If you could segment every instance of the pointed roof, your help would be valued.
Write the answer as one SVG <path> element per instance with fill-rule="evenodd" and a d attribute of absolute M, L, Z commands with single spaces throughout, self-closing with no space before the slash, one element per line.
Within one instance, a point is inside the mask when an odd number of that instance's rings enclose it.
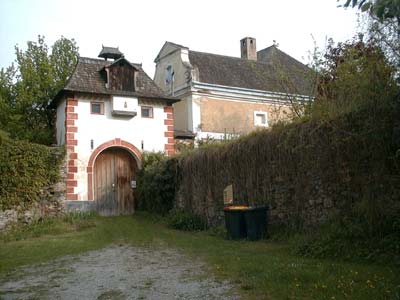
<path fill-rule="evenodd" d="M 164 57 L 176 51 L 184 50 L 188 51 L 190 64 L 188 67 L 198 69 L 198 78 L 196 78 L 199 82 L 225 86 L 274 92 L 307 95 L 314 95 L 314 88 L 313 79 L 314 74 L 312 70 L 294 58 L 277 48 L 277 46 L 273 45 L 257 52 L 257 61 L 228 56 L 189 50 L 189 48 L 178 44 L 166 41 L 157 56 L 154 62 L 157 62 Z"/>
<path fill-rule="evenodd" d="M 114 61 L 106 66 L 104 67 L 110 67 L 118 64 L 122 62 L 123 62 L 130 66 L 134 68 L 135 70 L 140 71 L 140 67 L 143 65 L 139 64 L 133 64 L 129 62 L 126 58 L 122 57 Z"/>
<path fill-rule="evenodd" d="M 124 56 L 125 55 L 121 52 L 120 51 L 118 47 L 117 48 L 113 47 L 102 46 L 102 49 L 99 55 L 97 56 L 106 59 L 111 58 L 116 60 Z"/>
<path fill-rule="evenodd" d="M 155 63 L 164 56 L 176 51 L 177 50 L 184 49 L 188 50 L 189 48 L 182 45 L 177 44 L 172 42 L 166 41 L 159 52 L 154 60 Z"/>
<path fill-rule="evenodd" d="M 63 89 L 55 96 L 50 105 L 52 107 L 56 107 L 58 100 L 63 93 L 74 92 L 110 95 L 128 96 L 157 99 L 166 101 L 169 103 L 173 103 L 180 100 L 166 95 L 144 71 L 140 64 L 131 63 L 125 59 L 120 58 L 125 60 L 133 67 L 137 70 L 136 88 L 135 91 L 127 91 L 106 89 L 105 80 L 101 73 L 104 68 L 117 63 L 104 60 L 84 57 L 79 57 L 77 64 L 74 71 Z"/>
<path fill-rule="evenodd" d="M 312 72 L 309 68 L 275 47 L 275 45 L 260 51 L 267 50 L 266 60 L 260 61 L 256 61 L 234 57 L 194 51 L 189 50 L 189 59 L 192 66 L 198 69 L 199 81 L 205 83 L 242 88 L 266 91 L 295 94 L 310 95 L 313 93 L 312 80 L 311 81 Z"/>

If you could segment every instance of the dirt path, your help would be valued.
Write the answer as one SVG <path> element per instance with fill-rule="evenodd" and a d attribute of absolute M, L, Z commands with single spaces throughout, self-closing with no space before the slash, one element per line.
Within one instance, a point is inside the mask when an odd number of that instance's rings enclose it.
<path fill-rule="evenodd" d="M 172 250 L 155 250 L 126 246 L 113 246 L 75 256 L 66 256 L 47 263 L 18 269 L 11 273 L 0 277 L 0 299 L 97 299 L 101 300 L 112 299 L 158 299 L 162 300 L 177 299 L 239 299 L 233 292 L 233 287 L 226 282 L 219 282 L 207 274 L 206 266 L 202 262 L 192 260 Z"/>

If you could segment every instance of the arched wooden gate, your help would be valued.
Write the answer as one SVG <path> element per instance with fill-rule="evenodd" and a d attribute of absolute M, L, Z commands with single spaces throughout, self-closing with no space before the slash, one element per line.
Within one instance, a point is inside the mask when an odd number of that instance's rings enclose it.
<path fill-rule="evenodd" d="M 95 161 L 93 170 L 94 192 L 94 198 L 96 202 L 96 207 L 99 214 L 107 216 L 118 215 L 131 214 L 134 212 L 135 202 L 135 189 L 133 188 L 133 184 L 136 179 L 136 175 L 138 168 L 137 163 L 132 154 L 122 148 L 116 147 L 112 147 L 104 150 L 98 155 Z"/>

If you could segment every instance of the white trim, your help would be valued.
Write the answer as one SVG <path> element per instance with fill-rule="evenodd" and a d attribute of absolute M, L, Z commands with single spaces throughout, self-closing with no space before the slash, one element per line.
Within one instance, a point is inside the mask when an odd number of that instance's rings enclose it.
<path fill-rule="evenodd" d="M 252 101 L 257 101 L 272 102 L 274 103 L 279 102 L 283 102 L 288 103 L 291 97 L 296 101 L 309 101 L 313 99 L 313 97 L 304 95 L 275 92 L 244 88 L 219 85 L 199 82 L 197 81 L 192 81 L 192 85 L 193 87 L 192 91 L 199 94 L 211 94 L 217 96 L 222 96 L 225 98 L 231 98 L 235 99 L 240 98 Z"/>
<path fill-rule="evenodd" d="M 240 137 L 239 136 L 241 135 L 237 133 L 236 134 L 230 133 L 210 132 L 208 132 L 198 131 L 196 137 L 197 140 L 209 139 L 222 140 L 226 138 L 226 136 Z"/>
<path fill-rule="evenodd" d="M 254 116 L 254 126 L 261 127 L 267 127 L 269 126 L 268 121 L 268 113 L 264 111 L 254 111 L 253 118 Z M 257 122 L 257 118 L 258 114 L 260 116 L 264 116 L 264 123 L 259 123 Z"/>

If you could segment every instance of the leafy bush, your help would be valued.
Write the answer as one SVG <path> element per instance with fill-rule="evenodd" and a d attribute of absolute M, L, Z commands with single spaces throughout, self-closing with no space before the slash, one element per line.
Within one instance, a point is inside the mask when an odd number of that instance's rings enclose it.
<path fill-rule="evenodd" d="M 155 164 L 166 159 L 166 157 L 164 153 L 162 152 L 144 152 L 143 155 L 143 170 L 145 170 Z"/>
<path fill-rule="evenodd" d="M 29 208 L 34 202 L 39 200 L 41 191 L 46 186 L 57 181 L 59 177 L 59 167 L 64 156 L 64 152 L 57 148 L 49 148 L 45 146 L 21 141 L 14 141 L 3 139 L 0 145 L 0 209 L 8 209 L 20 206 L 22 208 Z"/>
<path fill-rule="evenodd" d="M 197 215 L 183 209 L 174 209 L 169 212 L 167 218 L 167 222 L 168 226 L 174 229 L 182 230 L 187 231 L 198 231 L 207 229 L 207 224 L 205 220 L 201 217 Z"/>
<path fill-rule="evenodd" d="M 175 158 L 168 158 L 156 159 L 157 155 L 152 154 L 152 163 L 148 163 L 138 174 L 138 195 L 139 201 L 138 206 L 139 210 L 143 210 L 157 213 L 165 215 L 173 208 L 175 197 L 175 193 L 177 182 L 176 170 L 177 162 Z"/>

